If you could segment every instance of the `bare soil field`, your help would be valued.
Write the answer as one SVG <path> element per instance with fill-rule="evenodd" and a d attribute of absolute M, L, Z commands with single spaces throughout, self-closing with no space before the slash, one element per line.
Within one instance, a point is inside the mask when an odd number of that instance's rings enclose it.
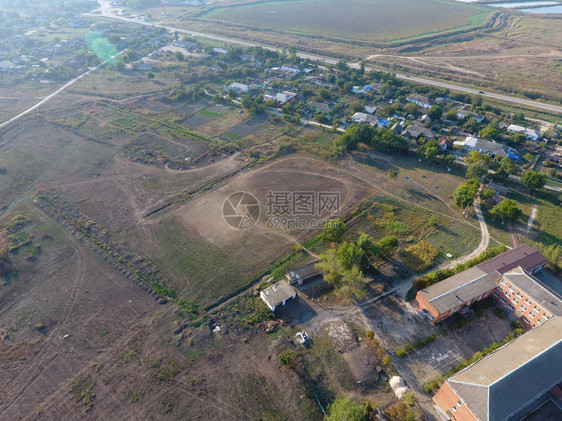
<path fill-rule="evenodd" d="M 58 226 L 57 222 L 33 206 L 18 208 L 39 225 L 42 232 L 50 235 L 50 243 L 42 246 L 43 251 L 32 268 L 23 271 L 19 277 L 0 290 L 0 329 L 5 333 L 1 340 L 3 346 L 21 347 L 34 346 L 33 355 L 24 352 L 12 353 L 12 358 L 5 356 L 2 362 L 0 394 L 0 419 L 29 419 L 50 406 L 60 405 L 63 414 L 78 414 L 82 412 L 68 397 L 69 382 L 75 375 L 86 369 L 110 348 L 118 349 L 122 341 L 126 341 L 141 326 L 147 326 L 146 315 L 157 309 L 157 305 L 152 298 L 101 258 L 85 249 L 82 243 Z"/>
<path fill-rule="evenodd" d="M 471 84 L 475 83 L 483 87 L 490 86 L 517 93 L 530 92 L 537 92 L 560 102 L 559 90 L 560 72 L 559 62 L 562 55 L 562 35 L 559 18 L 546 16 L 526 15 L 507 13 L 504 27 L 487 35 L 457 40 L 423 44 L 414 48 L 402 47 L 393 52 L 383 51 L 371 55 L 367 58 L 377 65 L 390 66 L 410 72 L 431 75 L 446 75 L 460 81 Z"/>
<path fill-rule="evenodd" d="M 348 177 L 340 176 L 323 162 L 316 159 L 296 156 L 275 161 L 271 164 L 238 175 L 231 182 L 180 207 L 169 211 L 154 221 L 149 220 L 144 226 L 155 240 L 139 243 L 143 254 L 153 256 L 157 264 L 164 269 L 173 285 L 205 305 L 214 300 L 244 286 L 259 276 L 280 256 L 286 255 L 292 247 L 308 238 L 316 229 L 311 225 L 299 230 L 280 227 L 268 228 L 268 193 L 291 191 L 321 191 L 334 192 L 340 195 L 340 212 L 344 212 L 360 200 L 367 190 L 362 184 Z M 239 230 L 228 225 L 223 216 L 223 204 L 230 195 L 239 191 L 249 192 L 256 197 L 260 205 L 262 215 L 256 224 L 247 229 Z M 317 217 L 300 218 L 308 220 L 316 218 L 328 219 L 332 216 L 326 213 Z"/>

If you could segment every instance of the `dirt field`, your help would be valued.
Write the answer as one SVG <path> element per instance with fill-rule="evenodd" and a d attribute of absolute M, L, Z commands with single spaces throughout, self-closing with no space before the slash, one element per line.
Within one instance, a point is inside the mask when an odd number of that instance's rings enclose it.
<path fill-rule="evenodd" d="M 410 355 L 397 360 L 415 379 L 417 384 L 422 384 L 427 381 L 445 373 L 461 362 L 472 357 L 476 352 L 480 351 L 496 341 L 502 341 L 512 332 L 509 319 L 500 319 L 492 313 L 493 308 L 485 309 L 483 316 L 472 319 L 467 326 L 457 329 L 450 329 L 443 335 L 440 330 L 449 324 L 445 322 L 437 326 L 431 326 L 427 321 L 420 318 L 417 311 L 411 304 L 392 297 L 378 302 L 370 306 L 363 313 L 371 323 L 376 333 L 391 351 L 433 334 L 437 335 L 436 340 Z"/>
<path fill-rule="evenodd" d="M 238 288 L 259 276 L 269 265 L 288 252 L 291 247 L 307 239 L 315 229 L 309 227 L 287 230 L 281 227 L 268 227 L 268 192 L 303 191 L 321 191 L 334 192 L 340 195 L 340 208 L 342 212 L 354 205 L 364 196 L 367 190 L 362 184 L 348 177 L 336 177 L 334 170 L 316 159 L 300 157 L 290 157 L 239 175 L 229 183 L 161 217 L 159 225 L 151 224 L 148 230 L 153 230 L 158 242 L 144 244 L 143 253 L 156 256 L 156 260 L 170 275 L 170 279 L 183 290 L 195 295 L 200 302 L 207 303 L 211 299 Z M 244 230 L 234 229 L 226 223 L 223 217 L 223 204 L 229 195 L 239 191 L 249 192 L 256 197 L 261 207 L 261 215 L 256 225 Z M 330 218 L 330 214 L 322 214 L 323 219 Z M 314 220 L 314 217 L 300 218 L 304 220 Z"/>

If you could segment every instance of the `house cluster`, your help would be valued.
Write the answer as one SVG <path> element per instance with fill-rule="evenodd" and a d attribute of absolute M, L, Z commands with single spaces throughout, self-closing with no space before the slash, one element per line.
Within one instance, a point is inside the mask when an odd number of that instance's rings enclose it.
<path fill-rule="evenodd" d="M 517 415 L 523 415 L 531 410 L 530 406 L 546 393 L 559 385 L 562 380 L 562 298 L 533 275 L 541 271 L 548 261 L 542 254 L 527 245 L 506 252 L 418 292 L 414 304 L 433 325 L 455 314 L 469 311 L 469 306 L 475 302 L 491 296 L 512 312 L 530 331 L 446 380 L 433 399 L 444 418 L 459 421 L 487 421 L 517 419 Z"/>
<path fill-rule="evenodd" d="M 464 141 L 456 141 L 453 143 L 455 146 L 459 146 L 468 151 L 476 150 L 488 155 L 492 157 L 498 156 L 503 157 L 508 157 L 514 159 L 519 159 L 519 157 L 514 150 L 506 145 L 499 143 L 482 139 L 475 136 L 467 136 Z"/>
<path fill-rule="evenodd" d="M 531 140 L 536 141 L 540 139 L 542 135 L 539 131 L 532 129 L 513 124 L 512 124 L 507 127 L 507 131 L 508 131 L 512 133 L 522 133 L 527 139 Z"/>
<path fill-rule="evenodd" d="M 27 49 L 22 54 L 21 44 L 24 38 L 20 36 L 15 36 L 0 42 L 0 72 L 24 72 L 33 69 L 44 68 L 50 65 L 64 65 L 74 67 L 72 62 L 66 58 L 75 56 L 76 52 L 86 47 L 84 40 L 82 37 L 39 45 Z"/>

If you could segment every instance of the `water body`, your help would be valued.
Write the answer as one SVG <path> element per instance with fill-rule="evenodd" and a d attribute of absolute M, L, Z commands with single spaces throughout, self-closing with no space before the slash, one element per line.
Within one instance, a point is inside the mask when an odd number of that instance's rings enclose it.
<path fill-rule="evenodd" d="M 533 6 L 544 6 L 561 5 L 556 1 L 531 1 L 527 2 L 518 2 L 496 3 L 486 3 L 487 6 L 495 7 L 508 8 L 521 8 Z"/>
<path fill-rule="evenodd" d="M 514 2 L 498 3 L 486 3 L 481 0 L 456 0 L 454 1 L 465 3 L 476 3 L 492 7 L 505 8 L 510 8 L 521 12 L 541 14 L 562 14 L 562 5 L 560 2 L 551 0 L 543 1 Z"/>
<path fill-rule="evenodd" d="M 562 14 L 562 4 L 557 6 L 541 7 L 537 8 L 519 9 L 517 10 L 524 12 L 530 13 L 545 14 Z"/>

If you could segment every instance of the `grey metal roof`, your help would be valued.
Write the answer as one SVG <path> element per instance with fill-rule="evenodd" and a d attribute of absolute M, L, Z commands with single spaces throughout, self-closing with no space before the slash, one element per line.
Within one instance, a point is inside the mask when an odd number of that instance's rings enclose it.
<path fill-rule="evenodd" d="M 522 268 L 518 267 L 504 274 L 504 278 L 505 278 L 529 297 L 554 315 L 562 316 L 562 299 L 558 294 Z"/>
<path fill-rule="evenodd" d="M 535 267 L 547 262 L 547 259 L 539 252 L 533 248 L 527 245 L 522 245 L 522 246 L 515 248 L 477 265 L 477 267 L 487 273 L 497 271 L 503 274 L 504 273 L 518 266 L 522 267 L 526 270 L 530 270 Z"/>
<path fill-rule="evenodd" d="M 474 267 L 443 280 L 420 291 L 421 294 L 429 301 L 438 297 L 469 282 L 473 281 L 487 274 L 487 273 L 476 267 Z"/>
<path fill-rule="evenodd" d="M 276 307 L 284 301 L 290 298 L 296 294 L 296 290 L 284 280 L 282 280 L 260 292 L 260 295 L 264 301 L 272 307 Z"/>
<path fill-rule="evenodd" d="M 484 150 L 497 154 L 504 156 L 507 156 L 507 147 L 504 145 L 497 143 L 481 139 L 478 139 L 476 143 L 475 148 L 483 149 Z"/>
<path fill-rule="evenodd" d="M 314 266 L 320 261 L 318 260 L 302 266 L 291 270 L 288 273 L 291 278 L 295 278 L 300 277 L 304 280 L 318 275 L 321 273 Z"/>
<path fill-rule="evenodd" d="M 497 285 L 497 283 L 501 276 L 499 273 L 495 272 L 494 273 L 481 275 L 477 278 L 467 282 L 460 286 L 452 289 L 445 293 L 430 300 L 429 301 L 434 308 L 441 314 L 453 309 L 460 305 L 465 304 L 478 297 L 494 289 Z"/>
<path fill-rule="evenodd" d="M 505 420 L 520 410 L 536 398 L 544 393 L 562 380 L 562 318 L 556 316 L 539 327 L 528 332 L 448 379 L 448 383 L 457 393 L 472 412 L 482 421 L 496 421 Z"/>

